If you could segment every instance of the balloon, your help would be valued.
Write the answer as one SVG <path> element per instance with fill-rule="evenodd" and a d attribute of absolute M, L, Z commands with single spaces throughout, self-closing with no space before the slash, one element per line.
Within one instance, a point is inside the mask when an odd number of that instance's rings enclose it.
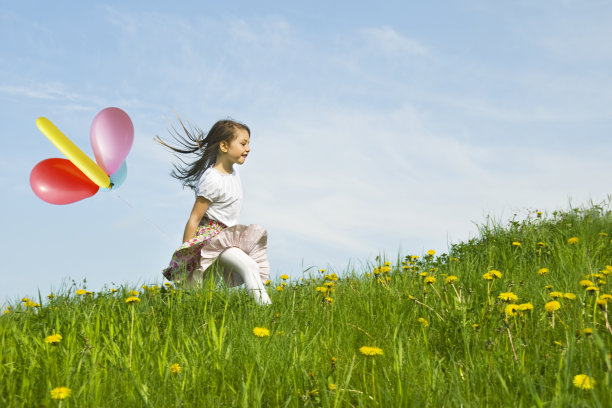
<path fill-rule="evenodd" d="M 43 117 L 38 117 L 36 123 L 41 132 L 79 169 L 91 180 L 100 187 L 109 187 L 110 180 L 106 172 L 84 153 L 71 141 L 48 119 Z"/>
<path fill-rule="evenodd" d="M 118 170 L 113 174 L 108 177 L 110 177 L 111 187 L 107 188 L 102 188 L 102 190 L 107 191 L 114 190 L 121 186 L 127 177 L 127 166 L 125 160 Z"/>
<path fill-rule="evenodd" d="M 99 190 L 99 186 L 93 182 L 74 164 L 69 160 L 58 158 L 51 158 L 39 162 L 32 170 L 30 176 L 30 184 L 32 189 L 37 196 L 48 203 L 60 205 L 72 203 L 93 196 Z"/>
<path fill-rule="evenodd" d="M 114 174 L 119 168 L 126 158 L 133 143 L 134 137 L 134 127 L 129 117 L 123 110 L 113 107 L 109 107 L 104 109 L 97 114 L 92 122 L 90 132 L 90 140 L 96 160 L 102 169 L 108 174 Z"/>

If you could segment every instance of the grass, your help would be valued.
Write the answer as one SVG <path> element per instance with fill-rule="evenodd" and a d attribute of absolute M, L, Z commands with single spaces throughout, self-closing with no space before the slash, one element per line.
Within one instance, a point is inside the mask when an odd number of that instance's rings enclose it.
<path fill-rule="evenodd" d="M 608 321 L 612 252 L 612 214 L 601 205 L 544 215 L 535 212 L 522 221 L 512 220 L 506 224 L 490 222 L 480 227 L 480 237 L 451 246 L 448 254 L 398 255 L 393 261 L 380 258 L 364 271 L 347 270 L 337 275 L 325 270 L 307 278 L 272 282 L 268 288 L 273 304 L 268 307 L 257 306 L 244 290 L 231 290 L 207 281 L 200 288 L 188 290 L 164 285 L 135 288 L 122 287 L 93 293 L 74 286 L 46 299 L 23 300 L 0 315 L 0 406 L 130 407 L 201 406 L 291 406 L 413 406 L 606 407 L 612 405 L 610 389 L 612 330 Z M 559 301 L 559 310 L 547 311 L 551 301 Z M 584 374 L 593 382 L 579 386 Z"/>

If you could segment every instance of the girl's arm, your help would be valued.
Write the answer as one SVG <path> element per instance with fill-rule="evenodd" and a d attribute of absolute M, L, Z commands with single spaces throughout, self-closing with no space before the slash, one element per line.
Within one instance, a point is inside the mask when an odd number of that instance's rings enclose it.
<path fill-rule="evenodd" d="M 183 242 L 187 241 L 195 236 L 199 223 L 206 212 L 211 202 L 207 199 L 199 195 L 196 199 L 189 218 L 184 231 Z"/>

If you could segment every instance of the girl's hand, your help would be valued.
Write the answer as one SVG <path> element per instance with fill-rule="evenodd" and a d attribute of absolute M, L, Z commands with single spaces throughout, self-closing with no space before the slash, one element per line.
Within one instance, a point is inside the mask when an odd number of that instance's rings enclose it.
<path fill-rule="evenodd" d="M 196 233 L 197 229 L 202 218 L 206 212 L 211 202 L 207 199 L 199 195 L 196 199 L 189 218 L 187 223 L 185 229 L 183 237 L 183 243 L 194 237 Z"/>

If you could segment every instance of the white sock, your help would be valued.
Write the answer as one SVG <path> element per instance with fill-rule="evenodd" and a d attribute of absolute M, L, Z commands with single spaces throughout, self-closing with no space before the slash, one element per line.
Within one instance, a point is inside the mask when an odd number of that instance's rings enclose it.
<path fill-rule="evenodd" d="M 246 288 L 253 296 L 257 303 L 262 304 L 271 304 L 271 301 L 261 280 L 259 273 L 259 266 L 252 258 L 239 248 L 235 247 L 231 247 L 223 251 L 218 259 L 222 267 L 230 271 L 239 273 L 245 283 Z"/>

